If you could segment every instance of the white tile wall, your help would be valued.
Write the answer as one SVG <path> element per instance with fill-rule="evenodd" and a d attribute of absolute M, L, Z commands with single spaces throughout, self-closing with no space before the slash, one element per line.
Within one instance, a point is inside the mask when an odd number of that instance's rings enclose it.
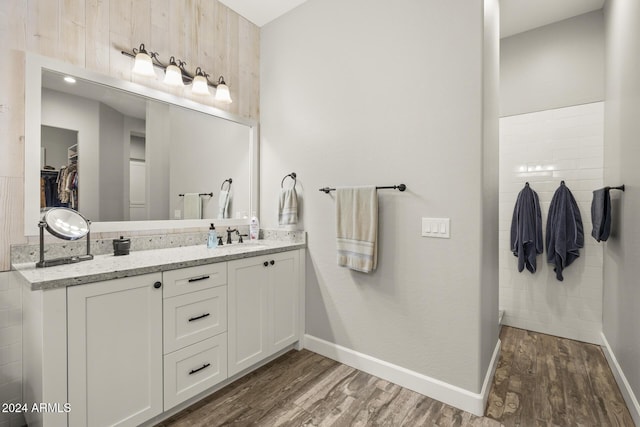
<path fill-rule="evenodd" d="M 22 303 L 20 286 L 13 279 L 11 272 L 0 272 L 0 403 L 7 402 L 13 402 L 17 403 L 22 401 Z M 24 419 L 18 414 L 0 413 L 0 427 L 10 427 L 23 425 Z"/>
<path fill-rule="evenodd" d="M 604 104 L 594 103 L 500 118 L 500 199 L 499 222 L 500 309 L 505 310 L 503 324 L 599 344 L 602 328 L 603 258 L 602 243 L 597 243 L 591 236 L 591 222 L 590 207 L 593 190 L 603 187 L 603 138 Z M 527 180 L 540 198 L 544 231 L 550 201 L 561 180 L 565 181 L 579 205 L 585 232 L 585 246 L 580 252 L 580 258 L 564 271 L 564 282 L 557 281 L 552 267 L 546 261 L 546 251 L 537 258 L 537 272 L 533 275 L 525 269 L 521 274 L 517 270 L 517 258 L 510 252 L 510 228 L 513 209 L 517 195 Z"/>

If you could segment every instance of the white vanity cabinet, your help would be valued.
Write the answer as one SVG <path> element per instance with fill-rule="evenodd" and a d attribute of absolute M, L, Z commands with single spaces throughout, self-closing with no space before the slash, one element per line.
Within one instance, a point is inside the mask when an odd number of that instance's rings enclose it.
<path fill-rule="evenodd" d="M 29 425 L 60 426 L 126 426 L 149 425 L 162 419 L 166 413 L 177 411 L 272 359 L 295 343 L 301 348 L 301 333 L 304 329 L 304 248 L 284 251 L 184 268 L 168 265 L 164 271 L 137 275 L 133 269 L 130 277 L 66 286 L 83 276 L 70 274 L 63 285 L 43 283 L 42 289 L 32 290 L 32 283 L 25 283 L 23 290 L 23 378 L 25 403 L 70 404 L 70 411 L 34 412 L 25 414 Z M 108 278 L 98 261 L 87 265 L 89 272 L 98 272 Z M 105 258 L 105 263 L 112 263 L 114 258 Z"/>
<path fill-rule="evenodd" d="M 293 343 L 299 339 L 299 301 L 300 289 L 299 270 L 300 254 L 298 250 L 232 261 L 228 262 L 228 339 L 229 351 L 228 370 L 230 376 L 238 373 Z"/>
<path fill-rule="evenodd" d="M 194 396 L 214 386 L 227 378 L 227 289 L 226 285 L 227 271 L 227 263 L 218 263 L 163 272 L 164 287 L 164 411 L 168 410 Z"/>
<path fill-rule="evenodd" d="M 71 287 L 67 288 L 68 394 L 71 407 L 69 414 L 69 426 L 130 426 L 137 425 L 163 412 L 162 375 L 162 303 L 161 272 Z"/>

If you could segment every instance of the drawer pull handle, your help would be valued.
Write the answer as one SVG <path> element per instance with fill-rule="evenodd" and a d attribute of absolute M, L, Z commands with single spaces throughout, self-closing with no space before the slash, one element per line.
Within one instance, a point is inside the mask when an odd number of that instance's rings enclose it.
<path fill-rule="evenodd" d="M 190 375 L 194 374 L 210 366 L 210 363 L 206 363 L 201 367 L 190 371 L 189 374 Z"/>
<path fill-rule="evenodd" d="M 190 322 L 204 318 L 210 316 L 210 313 L 206 313 L 199 316 L 190 318 L 187 320 Z"/>
<path fill-rule="evenodd" d="M 159 281 L 158 281 L 156 282 L 155 282 L 153 286 L 154 286 L 155 289 L 159 289 L 162 285 L 163 284 Z"/>
<path fill-rule="evenodd" d="M 205 275 L 207 276 L 204 276 L 196 278 L 192 278 L 187 281 L 190 283 L 195 282 L 208 279 L 211 277 L 209 275 Z"/>
<path fill-rule="evenodd" d="M 268 261 L 266 261 L 263 263 L 264 267 L 267 267 L 269 265 Z"/>
<path fill-rule="evenodd" d="M 269 263 L 271 264 L 269 265 L 274 265 L 275 263 L 274 259 L 273 261 L 272 259 Z"/>

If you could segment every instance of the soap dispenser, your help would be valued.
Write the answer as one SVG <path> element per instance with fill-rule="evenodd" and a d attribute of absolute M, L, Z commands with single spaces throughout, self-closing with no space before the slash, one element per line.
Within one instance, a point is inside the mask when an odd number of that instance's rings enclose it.
<path fill-rule="evenodd" d="M 216 233 L 215 227 L 213 223 L 210 223 L 210 228 L 208 233 L 207 248 L 211 249 L 216 247 L 218 244 L 217 231 Z"/>

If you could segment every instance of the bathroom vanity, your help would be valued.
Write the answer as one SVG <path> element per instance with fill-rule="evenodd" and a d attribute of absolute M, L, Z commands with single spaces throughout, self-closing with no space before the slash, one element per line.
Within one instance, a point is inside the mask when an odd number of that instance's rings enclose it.
<path fill-rule="evenodd" d="M 182 409 L 300 344 L 304 326 L 304 277 L 305 243 L 260 240 L 210 249 L 203 245 L 130 252 L 129 256 L 98 255 L 90 262 L 39 269 L 31 263 L 14 264 L 16 278 L 23 283 L 24 331 L 24 398 L 27 405 L 47 403 L 51 411 L 25 413 L 29 425 L 62 426 L 114 425 L 128 426 L 150 424 Z"/>

